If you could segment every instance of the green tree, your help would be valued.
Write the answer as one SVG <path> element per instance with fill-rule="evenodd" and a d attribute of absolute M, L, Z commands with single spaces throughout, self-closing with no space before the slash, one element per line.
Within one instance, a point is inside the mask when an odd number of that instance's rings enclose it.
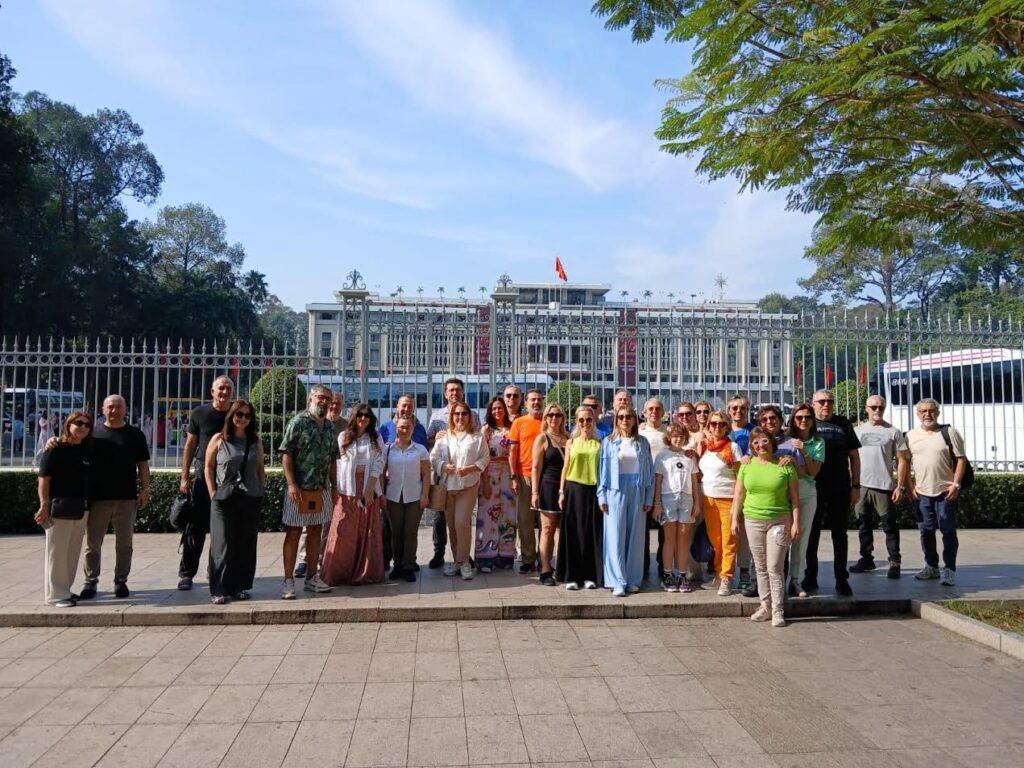
<path fill-rule="evenodd" d="M 181 206 L 166 206 L 158 212 L 156 221 L 143 224 L 143 232 L 157 256 L 156 273 L 163 280 L 183 287 L 212 275 L 234 274 L 244 260 L 244 250 L 240 243 L 229 244 L 226 237 L 226 225 L 224 220 L 208 207 L 199 203 L 189 203 Z"/>
<path fill-rule="evenodd" d="M 567 415 L 567 419 L 571 419 L 577 407 L 582 403 L 583 393 L 581 386 L 571 381 L 565 380 L 558 383 L 547 392 L 545 400 L 546 406 L 555 403 L 561 406 Z"/>
<path fill-rule="evenodd" d="M 671 95 L 656 135 L 669 153 L 699 156 L 698 172 L 711 179 L 735 176 L 745 189 L 787 189 L 789 209 L 813 213 L 844 242 L 877 245 L 887 229 L 896 231 L 908 221 L 935 224 L 941 241 L 975 250 L 1017 244 L 1024 220 L 1024 70 L 1021 66 L 1024 4 L 1021 0 L 917 0 L 882 0 L 834 3 L 815 0 L 763 0 L 754 4 L 728 0 L 597 0 L 592 7 L 610 29 L 631 27 L 634 41 L 648 41 L 658 29 L 666 30 L 668 40 L 693 44 L 693 69 L 681 78 L 659 82 Z"/>
<path fill-rule="evenodd" d="M 774 292 L 766 295 L 757 302 L 758 308 L 763 312 L 771 313 L 812 314 L 820 312 L 822 307 L 815 299 L 805 296 L 795 296 L 789 297 L 779 292 Z"/>
<path fill-rule="evenodd" d="M 269 369 L 253 386 L 248 398 L 257 412 L 264 414 L 290 414 L 305 408 L 307 395 L 305 386 L 298 378 L 296 371 L 292 368 L 280 366 Z"/>
<path fill-rule="evenodd" d="M 849 419 L 855 423 L 864 420 L 866 413 L 866 402 L 870 394 L 868 386 L 852 379 L 840 381 L 834 388 L 833 393 L 835 401 L 835 412 Z"/>
<path fill-rule="evenodd" d="M 288 349 L 306 353 L 308 345 L 308 323 L 306 313 L 295 311 L 283 304 L 277 296 L 271 294 L 259 316 L 260 327 L 263 338 L 275 344 L 278 349 L 284 349 L 286 345 Z"/>

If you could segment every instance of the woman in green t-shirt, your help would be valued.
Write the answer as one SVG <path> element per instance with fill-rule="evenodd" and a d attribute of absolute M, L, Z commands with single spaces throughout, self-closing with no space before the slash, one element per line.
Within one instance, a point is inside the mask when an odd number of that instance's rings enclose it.
<path fill-rule="evenodd" d="M 751 430 L 749 446 L 753 457 L 749 463 L 741 466 L 738 472 L 731 514 L 733 534 L 738 535 L 742 517 L 754 560 L 761 606 L 750 618 L 755 621 L 766 621 L 770 618 L 775 627 L 785 626 L 784 609 L 785 587 L 784 565 L 791 539 L 798 539 L 800 534 L 798 476 L 792 465 L 780 466 L 774 452 L 774 442 L 770 434 L 760 426 Z"/>

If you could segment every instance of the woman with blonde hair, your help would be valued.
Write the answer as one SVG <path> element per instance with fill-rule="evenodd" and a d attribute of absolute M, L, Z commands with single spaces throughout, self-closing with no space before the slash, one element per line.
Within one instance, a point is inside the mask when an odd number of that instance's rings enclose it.
<path fill-rule="evenodd" d="M 565 414 L 560 405 L 553 403 L 547 406 L 542 417 L 542 432 L 535 440 L 532 452 L 532 492 L 531 505 L 541 513 L 541 529 L 539 551 L 541 565 L 540 584 L 554 587 L 556 583 L 551 565 L 556 531 L 559 525 L 561 513 L 558 497 L 565 458 L 565 446 L 569 437 L 565 423 Z"/>
<path fill-rule="evenodd" d="M 470 553 L 475 538 L 473 534 L 473 516 L 478 496 L 480 478 L 490 461 L 489 449 L 481 434 L 475 429 L 471 410 L 466 403 L 460 402 L 450 407 L 448 427 L 443 435 L 439 434 L 431 452 L 431 462 L 434 470 L 447 490 L 445 513 L 453 556 L 453 564 L 445 565 L 444 574 L 451 577 L 460 574 L 465 581 L 474 578 L 474 568 L 470 561 Z"/>
<path fill-rule="evenodd" d="M 557 566 L 557 580 L 564 583 L 567 590 L 595 589 L 603 584 L 603 544 L 604 516 L 598 504 L 597 493 L 601 447 L 601 440 L 597 427 L 598 414 L 589 406 L 581 406 L 576 409 L 576 423 L 572 436 L 566 443 L 564 462 L 559 493 L 559 505 L 563 512 L 559 540 Z"/>
<path fill-rule="evenodd" d="M 630 406 L 626 405 L 616 408 L 614 431 L 602 442 L 599 472 L 598 499 L 601 510 L 605 513 L 603 542 L 604 582 L 617 598 L 639 591 L 646 563 L 646 517 L 653 507 L 654 484 L 654 470 L 651 447 L 646 438 L 639 434 L 637 412 Z"/>
<path fill-rule="evenodd" d="M 715 552 L 714 568 L 719 580 L 718 595 L 725 596 L 731 595 L 731 583 L 734 576 L 738 543 L 738 530 L 734 533 L 731 526 L 731 512 L 737 472 L 742 454 L 740 447 L 729 438 L 730 418 L 726 412 L 718 410 L 711 412 L 707 421 L 709 434 L 698 461 L 698 467 L 701 473 L 701 490 L 704 498 L 706 529 Z"/>
<path fill-rule="evenodd" d="M 75 607 L 79 598 L 71 590 L 77 569 L 87 525 L 89 500 L 89 477 L 92 449 L 92 417 L 84 411 L 74 411 L 66 420 L 57 444 L 41 453 L 37 485 L 39 507 L 33 519 L 46 531 L 44 600 L 47 604 L 60 608 Z"/>

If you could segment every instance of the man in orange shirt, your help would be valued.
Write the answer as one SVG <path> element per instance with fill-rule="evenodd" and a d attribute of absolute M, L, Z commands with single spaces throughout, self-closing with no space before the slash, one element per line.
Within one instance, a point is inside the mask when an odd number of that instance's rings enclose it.
<path fill-rule="evenodd" d="M 509 462 L 512 476 L 511 489 L 517 496 L 517 513 L 521 555 L 520 574 L 527 574 L 535 571 L 537 559 L 537 546 L 535 529 L 537 520 L 537 512 L 531 505 L 532 450 L 535 441 L 542 431 L 542 417 L 543 395 L 538 389 L 528 390 L 526 397 L 527 414 L 516 418 L 512 425 L 509 435 L 511 443 Z"/>

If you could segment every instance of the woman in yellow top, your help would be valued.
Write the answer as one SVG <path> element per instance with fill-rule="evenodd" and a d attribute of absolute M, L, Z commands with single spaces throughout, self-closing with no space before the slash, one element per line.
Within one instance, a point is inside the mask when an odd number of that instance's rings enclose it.
<path fill-rule="evenodd" d="M 582 406 L 576 409 L 576 423 L 572 438 L 567 441 L 559 495 L 559 502 L 562 510 L 556 575 L 557 581 L 565 583 L 567 590 L 578 590 L 581 585 L 587 589 L 596 589 L 603 581 L 603 515 L 597 503 L 598 473 L 601 443 L 596 428 L 596 415 L 590 407 Z"/>

